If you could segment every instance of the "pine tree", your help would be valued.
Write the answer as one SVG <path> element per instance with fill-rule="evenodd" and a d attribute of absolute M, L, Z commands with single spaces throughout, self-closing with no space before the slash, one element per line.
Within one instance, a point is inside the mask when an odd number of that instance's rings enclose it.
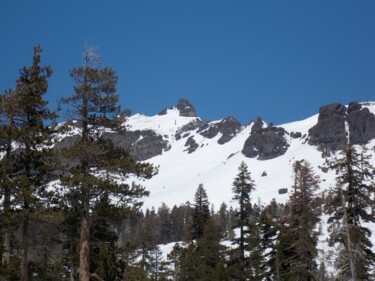
<path fill-rule="evenodd" d="M 229 216 L 229 212 L 227 208 L 227 205 L 223 202 L 220 207 L 219 211 L 217 215 L 217 220 L 222 230 L 226 237 L 228 237 L 228 232 L 230 227 L 229 224 L 230 219 Z"/>
<path fill-rule="evenodd" d="M 374 214 L 370 212 L 369 206 L 374 206 L 375 202 L 372 196 L 375 190 L 373 184 L 371 183 L 373 167 L 369 164 L 369 157 L 364 146 L 362 150 L 360 154 L 353 145 L 348 144 L 342 152 L 340 158 L 336 160 L 332 168 L 337 171 L 336 185 L 332 192 L 332 198 L 328 205 L 327 212 L 330 216 L 329 220 L 331 231 L 331 237 L 332 243 L 339 243 L 341 250 L 338 261 L 341 278 L 348 279 L 356 281 L 361 280 L 374 280 L 375 253 L 372 248 L 372 244 L 370 240 L 371 232 L 363 223 L 375 222 Z"/>
<path fill-rule="evenodd" d="M 164 260 L 162 256 L 162 252 L 159 247 L 160 246 L 155 246 L 151 251 L 147 261 L 148 265 L 148 272 L 151 280 L 153 281 L 157 281 L 166 280 L 167 270 L 167 264 Z"/>
<path fill-rule="evenodd" d="M 0 178 L 1 182 L 0 187 L 0 196 L 3 198 L 2 203 L 1 224 L 0 226 L 1 230 L 3 250 L 1 263 L 3 271 L 8 269 L 10 265 L 11 248 L 10 241 L 11 239 L 12 215 L 13 217 L 11 200 L 12 188 L 14 188 L 14 181 L 11 179 L 12 175 L 12 166 L 14 156 L 14 152 L 12 148 L 12 143 L 15 139 L 14 116 L 16 112 L 17 108 L 15 97 L 15 90 L 9 90 L 0 96 L 1 111 L 0 114 L 1 121 L 0 136 L 4 141 L 2 142 L 0 147 L 1 151 L 4 155 L 0 162 Z M 4 271 L 2 275 L 6 274 Z"/>
<path fill-rule="evenodd" d="M 271 204 L 266 206 L 262 211 L 259 217 L 257 227 L 260 233 L 260 245 L 261 249 L 260 266 L 261 270 L 260 278 L 267 281 L 276 280 L 280 280 L 279 274 L 278 251 L 277 252 L 278 226 L 279 220 L 277 212 L 277 206 L 275 201 L 272 201 Z"/>
<path fill-rule="evenodd" d="M 118 208 L 111 206 L 110 199 L 105 195 L 93 206 L 92 216 L 92 220 L 90 232 L 91 237 L 90 246 L 92 250 L 90 257 L 90 269 L 104 280 L 121 280 L 124 269 L 124 262 L 118 258 L 120 256 L 121 252 L 117 245 L 118 237 L 117 233 L 113 229 L 113 227 L 119 224 L 124 214 L 124 210 L 122 208 Z"/>
<path fill-rule="evenodd" d="M 101 133 L 105 127 L 121 132 L 122 128 L 118 118 L 119 109 L 117 95 L 115 95 L 117 78 L 115 72 L 109 67 L 100 67 L 98 58 L 92 47 L 87 47 L 84 52 L 83 65 L 70 71 L 70 75 L 74 82 L 75 95 L 61 100 L 72 108 L 72 118 L 76 120 L 80 131 L 80 138 L 70 147 L 63 151 L 64 157 L 71 163 L 67 166 L 61 181 L 62 185 L 68 189 L 70 198 L 77 198 L 80 205 L 81 213 L 79 281 L 89 281 L 90 277 L 89 262 L 90 253 L 89 249 L 90 227 L 90 214 L 94 201 L 104 196 L 114 196 L 121 199 L 119 203 L 123 203 L 124 207 L 140 206 L 138 199 L 147 194 L 144 188 L 138 185 L 130 185 L 123 183 L 119 183 L 118 178 L 124 180 L 129 173 L 142 177 L 151 177 L 152 167 L 147 164 L 141 164 L 132 159 L 128 153 L 117 147 L 107 139 L 103 139 Z"/>
<path fill-rule="evenodd" d="M 170 211 L 168 207 L 165 203 L 162 203 L 161 208 L 160 206 L 158 210 L 159 224 L 159 229 L 160 241 L 158 241 L 162 244 L 166 244 L 172 241 L 172 228 Z"/>
<path fill-rule="evenodd" d="M 179 245 L 181 244 L 177 243 L 176 243 L 170 253 L 168 253 L 167 257 L 171 270 L 169 275 L 171 276 L 172 280 L 179 280 L 178 277 L 180 275 L 181 265 L 181 257 L 184 251 L 184 248 Z"/>
<path fill-rule="evenodd" d="M 226 269 L 223 264 L 224 259 L 225 247 L 220 244 L 222 233 L 219 225 L 211 218 L 209 218 L 204 225 L 203 235 L 195 240 L 190 242 L 187 248 L 182 251 L 180 255 L 179 265 L 178 269 L 177 280 L 189 280 L 204 281 L 219 280 L 216 278 L 222 278 L 221 281 L 228 280 L 228 275 Z"/>
<path fill-rule="evenodd" d="M 5 168 L 2 180 L 6 187 L 5 194 L 11 190 L 14 200 L 10 201 L 7 193 L 6 198 L 6 209 L 10 211 L 10 205 L 21 207 L 20 215 L 22 232 L 22 252 L 21 261 L 20 280 L 25 281 L 29 279 L 29 231 L 30 221 L 34 215 L 38 212 L 38 208 L 43 205 L 43 199 L 50 195 L 46 190 L 46 185 L 51 176 L 53 159 L 51 149 L 46 148 L 50 141 L 52 132 L 44 123 L 50 121 L 56 117 L 55 113 L 50 111 L 47 107 L 48 102 L 43 99 L 44 94 L 46 94 L 48 86 L 47 79 L 52 75 L 52 70 L 50 66 L 40 66 L 41 58 L 40 54 L 42 50 L 40 46 L 35 46 L 33 52 L 33 60 L 31 66 L 22 68 L 14 90 L 2 97 L 2 115 L 7 118 L 6 137 L 7 141 L 5 146 L 7 151 L 6 156 L 2 161 Z M 13 148 L 12 143 L 17 143 L 18 149 Z"/>
<path fill-rule="evenodd" d="M 247 241 L 247 245 L 246 249 L 248 252 L 247 265 L 248 263 L 248 279 L 252 281 L 260 280 L 262 276 L 262 265 L 263 257 L 262 238 L 262 234 L 260 230 L 259 226 L 257 222 L 250 222 L 249 227 Z"/>
<path fill-rule="evenodd" d="M 308 162 L 296 161 L 293 166 L 294 170 L 294 183 L 293 187 L 294 191 L 290 198 L 291 213 L 286 219 L 286 223 L 283 234 L 289 237 L 284 239 L 291 244 L 286 245 L 286 251 L 284 251 L 284 256 L 281 262 L 286 269 L 282 275 L 289 280 L 305 280 L 307 281 L 314 280 L 317 270 L 316 258 L 317 256 L 317 238 L 318 234 L 315 230 L 318 222 L 320 221 L 319 217 L 321 213 L 320 204 L 315 194 L 319 187 L 319 178 L 313 172 L 312 168 Z"/>
<path fill-rule="evenodd" d="M 197 190 L 195 194 L 195 202 L 194 207 L 192 212 L 191 235 L 191 239 L 197 239 L 202 237 L 203 235 L 204 228 L 205 224 L 210 217 L 209 203 L 208 200 L 206 192 L 203 186 L 203 184 L 200 184 L 197 189 Z"/>
<path fill-rule="evenodd" d="M 214 280 L 214 277 L 219 278 L 219 272 L 222 277 L 226 277 L 226 270 L 220 267 L 224 261 L 224 257 L 225 247 L 220 244 L 222 236 L 222 232 L 220 226 L 210 217 L 206 222 L 204 226 L 203 236 L 197 240 L 197 246 L 195 254 L 197 258 L 196 271 L 199 276 L 197 280 L 206 281 Z M 222 279 L 223 281 L 226 279 Z"/>
<path fill-rule="evenodd" d="M 246 262 L 245 253 L 247 247 L 247 243 L 249 220 L 251 213 L 252 208 L 250 195 L 253 190 L 255 190 L 255 185 L 251 177 L 250 173 L 246 164 L 243 161 L 239 167 L 239 172 L 236 177 L 233 183 L 233 188 L 232 190 L 234 194 L 233 199 L 234 200 L 238 201 L 239 206 L 239 210 L 235 215 L 235 222 L 233 226 L 234 229 L 239 228 L 239 237 L 234 239 L 233 244 L 238 245 L 238 257 L 235 257 L 234 263 L 238 270 L 238 276 L 236 280 L 246 280 L 246 273 L 245 273 L 247 266 Z"/>
<path fill-rule="evenodd" d="M 151 258 L 150 256 L 155 249 L 160 239 L 158 228 L 158 218 L 154 208 L 152 208 L 151 211 L 147 209 L 146 212 L 145 217 L 139 221 L 138 228 L 136 245 L 137 249 L 138 257 L 138 263 L 143 271 L 147 272 L 150 266 L 149 261 Z"/>

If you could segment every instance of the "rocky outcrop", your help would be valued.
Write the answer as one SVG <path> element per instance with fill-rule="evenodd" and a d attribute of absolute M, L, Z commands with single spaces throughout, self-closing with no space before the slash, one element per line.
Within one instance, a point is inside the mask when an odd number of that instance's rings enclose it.
<path fill-rule="evenodd" d="M 202 128 L 207 126 L 209 122 L 207 121 L 203 121 L 197 118 L 197 119 L 183 126 L 177 131 L 175 136 L 176 140 L 178 140 L 182 138 L 184 138 L 190 135 L 190 131 L 191 132 L 195 130 L 199 130 L 198 131 Z"/>
<path fill-rule="evenodd" d="M 262 160 L 266 160 L 275 158 L 284 154 L 288 150 L 289 145 L 285 137 L 287 133 L 283 128 L 277 127 L 265 127 L 257 126 L 264 121 L 259 120 L 255 121 L 258 125 L 253 124 L 252 130 L 250 135 L 245 142 L 242 152 L 246 157 L 253 158 L 257 157 L 257 159 Z"/>
<path fill-rule="evenodd" d="M 313 127 L 309 131 L 309 139 L 308 143 L 312 145 L 316 145 L 322 148 L 327 148 L 331 150 L 335 150 L 341 148 L 346 142 L 345 119 L 346 111 L 346 107 L 338 103 L 327 105 L 321 107 L 319 112 L 318 123 Z"/>
<path fill-rule="evenodd" d="M 242 127 L 241 123 L 233 117 L 228 117 L 224 119 L 218 124 L 219 130 L 219 132 L 223 135 L 219 138 L 218 143 L 220 144 L 224 144 L 228 142 L 240 132 Z"/>
<path fill-rule="evenodd" d="M 348 125 L 349 131 L 349 137 L 352 144 L 367 144 L 370 140 L 375 138 L 375 115 L 369 111 L 369 109 L 355 102 L 348 104 L 348 108 L 338 103 L 322 106 L 319 113 L 318 123 L 309 130 L 309 139 L 308 143 L 312 145 L 317 145 L 319 148 L 328 150 L 328 151 L 341 149 L 347 142 L 348 134 L 346 130 L 345 121 Z"/>
<path fill-rule="evenodd" d="M 189 136 L 191 131 L 197 130 L 198 133 L 204 137 L 211 139 L 215 137 L 219 134 L 222 136 L 218 139 L 218 144 L 224 144 L 228 142 L 240 132 L 242 127 L 239 121 L 238 121 L 233 117 L 227 117 L 219 122 L 215 122 L 203 121 L 198 119 L 183 126 L 176 134 L 176 140 Z"/>
<path fill-rule="evenodd" d="M 193 136 L 190 136 L 187 140 L 185 144 L 185 146 L 188 148 L 184 151 L 187 151 L 189 154 L 195 151 L 198 147 L 198 145 L 194 139 Z"/>
<path fill-rule="evenodd" d="M 114 144 L 119 146 L 129 151 L 130 154 L 137 160 L 142 161 L 153 157 L 162 154 L 163 150 L 167 150 L 170 148 L 168 142 L 162 139 L 164 138 L 151 130 L 147 130 L 143 131 L 138 130 L 136 131 L 128 131 L 124 134 L 110 133 L 106 133 L 102 136 L 112 140 Z"/>
<path fill-rule="evenodd" d="M 180 112 L 179 114 L 180 116 L 189 117 L 196 117 L 196 111 L 193 105 L 186 99 L 180 99 L 177 104 L 176 107 L 179 111 Z M 158 115 L 164 115 L 167 113 L 167 109 L 172 109 L 175 107 L 170 107 L 168 108 L 167 108 L 158 113 Z"/>
<path fill-rule="evenodd" d="M 221 136 L 218 140 L 219 145 L 220 144 L 224 144 L 228 142 L 240 131 L 242 126 L 241 125 L 239 121 L 238 121 L 233 117 L 228 117 L 221 120 L 218 124 L 217 122 L 213 123 L 208 123 L 201 127 L 198 131 L 201 135 L 205 137 L 210 139 L 216 137 L 221 132 Z"/>
<path fill-rule="evenodd" d="M 261 130 L 264 126 L 265 125 L 264 122 L 261 117 L 256 117 L 258 118 L 254 121 L 253 122 L 252 128 L 251 129 L 251 133 L 253 133 Z"/>
<path fill-rule="evenodd" d="M 347 120 L 349 127 L 350 137 L 350 141 L 354 144 L 367 144 L 370 140 L 375 138 L 375 115 L 370 112 L 368 108 L 362 108 L 361 104 L 355 103 L 350 103 L 348 107 L 347 114 Z"/>
<path fill-rule="evenodd" d="M 196 111 L 192 104 L 187 100 L 185 99 L 180 99 L 177 104 L 177 108 L 180 112 L 180 116 L 191 117 L 196 117 Z"/>

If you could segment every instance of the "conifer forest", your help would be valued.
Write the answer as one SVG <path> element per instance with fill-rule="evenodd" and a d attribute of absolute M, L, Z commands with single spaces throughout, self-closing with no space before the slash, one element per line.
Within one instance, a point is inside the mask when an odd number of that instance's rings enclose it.
<path fill-rule="evenodd" d="M 375 187 L 373 183 L 374 168 L 370 163 L 370 151 L 364 146 L 347 143 L 326 167 L 336 172 L 335 185 L 325 193 L 320 192 L 320 180 L 308 159 L 295 161 L 290 172 L 293 181 L 287 202 L 261 202 L 252 196 L 258 185 L 251 176 L 252 167 L 242 162 L 232 180 L 232 198 L 218 206 L 212 206 L 203 183 L 195 187 L 194 201 L 172 206 L 164 204 L 155 208 L 144 208 L 141 201 L 151 193 L 146 186 L 128 181 L 129 177 L 148 180 L 158 173 L 158 168 L 146 161 L 138 161 L 126 150 L 114 144 L 103 132 L 110 130 L 127 137 L 116 90 L 117 76 L 111 67 L 104 66 L 93 48 L 85 47 L 80 65 L 68 70 L 72 82 L 71 94 L 61 99 L 60 106 L 56 111 L 50 108 L 44 96 L 48 90 L 48 80 L 53 74 L 53 67 L 43 63 L 41 46 L 35 46 L 30 66 L 22 67 L 13 89 L 3 90 L 0 99 L 0 252 L 1 256 L 0 281 L 96 280 L 117 281 L 312 281 L 375 281 L 375 253 L 369 226 L 375 223 Z M 327 242 L 330 246 L 323 254 L 318 247 L 323 223 L 328 226 Z M 72 142 L 66 144 L 60 136 L 68 133 L 72 122 L 79 127 Z M 172 245 L 167 253 L 163 252 L 163 245 Z M 66 115 L 68 122 L 56 122 Z M 333 263 L 329 264 L 324 260 L 331 257 Z"/>

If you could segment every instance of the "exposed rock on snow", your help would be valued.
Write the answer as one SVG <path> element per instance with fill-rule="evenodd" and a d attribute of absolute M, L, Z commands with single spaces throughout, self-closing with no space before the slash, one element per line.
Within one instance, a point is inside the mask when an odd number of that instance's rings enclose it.
<path fill-rule="evenodd" d="M 347 144 L 348 132 L 350 136 L 350 141 L 354 144 L 367 144 L 370 140 L 375 138 L 375 115 L 366 107 L 362 107 L 362 105 L 353 101 L 346 107 L 338 103 L 327 105 L 321 107 L 317 124 L 309 130 L 309 144 L 316 145 L 321 148 L 331 150 L 336 150 L 341 149 L 346 142 Z M 346 131 L 345 122 L 349 125 L 349 132 Z"/>
<path fill-rule="evenodd" d="M 327 148 L 330 150 L 336 150 L 341 148 L 346 142 L 347 137 L 345 127 L 345 121 L 346 107 L 338 103 L 327 105 L 321 107 L 319 113 L 318 123 L 313 127 L 309 131 L 309 144 L 318 146 L 322 148 Z"/>
<path fill-rule="evenodd" d="M 143 131 L 137 130 L 135 131 L 128 131 L 124 134 L 112 133 L 104 133 L 103 136 L 104 137 L 112 140 L 114 144 L 128 150 L 135 159 L 140 161 L 148 159 L 156 156 L 162 154 L 163 150 L 167 150 L 170 148 L 168 142 L 164 140 L 162 136 L 157 134 L 151 130 L 145 130 Z"/>
<path fill-rule="evenodd" d="M 251 134 L 245 142 L 243 147 L 242 152 L 246 157 L 253 158 L 258 157 L 257 160 L 266 160 L 275 158 L 284 154 L 288 150 L 289 145 L 286 139 L 286 132 L 284 128 L 278 127 L 271 127 L 261 128 L 258 126 L 255 130 L 253 125 Z"/>
<path fill-rule="evenodd" d="M 179 115 L 181 116 L 188 117 L 196 117 L 196 111 L 193 105 L 186 99 L 180 99 L 177 104 L 176 107 L 179 111 Z M 168 107 L 170 108 L 167 108 L 158 113 L 158 115 L 166 115 L 168 109 L 173 109 L 173 107 Z"/>

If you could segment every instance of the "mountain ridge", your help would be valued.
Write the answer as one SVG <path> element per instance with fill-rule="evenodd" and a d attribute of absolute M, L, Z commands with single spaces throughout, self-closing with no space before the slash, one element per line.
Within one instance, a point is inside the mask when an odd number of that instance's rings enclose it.
<path fill-rule="evenodd" d="M 327 190 L 334 182 L 335 176 L 333 171 L 327 171 L 327 161 L 335 156 L 345 142 L 327 143 L 310 142 L 312 128 L 318 124 L 322 112 L 326 115 L 326 119 L 334 116 L 336 108 L 356 108 L 353 112 L 360 110 L 366 111 L 366 118 L 361 122 L 354 123 L 359 129 L 371 136 L 375 133 L 374 113 L 375 109 L 374 103 L 352 103 L 346 106 L 336 104 L 332 105 L 322 106 L 319 113 L 306 119 L 276 126 L 269 124 L 258 118 L 245 125 L 241 125 L 229 132 L 230 140 L 223 143 L 218 142 L 223 135 L 219 128 L 224 119 L 213 121 L 205 121 L 196 116 L 192 117 L 181 116 L 177 107 L 169 107 L 162 115 L 148 116 L 136 114 L 127 118 L 125 123 L 128 132 L 152 130 L 156 134 L 162 138 L 166 145 L 157 154 L 142 160 L 154 164 L 159 170 L 158 174 L 143 183 L 150 192 L 150 197 L 145 198 L 145 207 L 157 207 L 164 203 L 171 206 L 175 204 L 182 204 L 188 201 L 192 202 L 195 189 L 201 183 L 205 186 L 211 202 L 217 207 L 223 202 L 230 201 L 232 181 L 242 160 L 246 162 L 258 187 L 253 196 L 253 200 L 260 198 L 262 202 L 267 203 L 273 198 L 284 203 L 289 198 L 287 194 L 278 194 L 279 189 L 284 189 L 291 186 L 292 165 L 297 160 L 310 161 L 315 171 L 321 178 L 321 190 Z M 372 147 L 375 143 L 374 138 L 367 138 L 367 146 Z M 133 145 L 147 142 L 146 137 L 140 137 Z M 243 150 L 250 147 L 252 154 L 246 155 Z M 328 124 L 333 127 L 337 126 L 335 120 Z M 349 126 L 343 126 L 346 131 Z M 344 133 L 350 135 L 350 131 Z M 153 146 L 151 141 L 148 145 Z"/>
<path fill-rule="evenodd" d="M 286 202 L 290 189 L 293 163 L 298 160 L 310 162 L 321 181 L 321 193 L 335 184 L 335 173 L 326 167 L 347 141 L 347 136 L 359 144 L 366 144 L 369 149 L 375 146 L 375 102 L 359 103 L 354 102 L 344 106 L 338 103 L 322 106 L 317 114 L 305 119 L 276 126 L 268 124 L 259 117 L 244 125 L 240 124 L 233 116 L 210 122 L 197 117 L 195 108 L 187 99 L 180 99 L 176 106 L 168 107 L 155 116 L 146 116 L 140 113 L 123 116 L 127 134 L 123 135 L 110 131 L 103 132 L 103 136 L 111 139 L 116 144 L 128 150 L 138 160 L 152 163 L 159 171 L 154 177 L 141 183 L 150 191 L 150 196 L 144 199 L 144 208 L 158 207 L 163 203 L 172 206 L 192 202 L 195 190 L 201 182 L 207 191 L 210 200 L 217 208 L 223 201 L 230 204 L 232 182 L 242 161 L 246 162 L 258 188 L 252 196 L 253 201 L 259 200 L 266 204 L 274 198 L 279 202 Z M 73 124 L 71 134 L 65 135 L 73 139 L 77 124 Z M 60 138 L 59 145 L 68 145 L 68 139 Z M 279 190 L 288 190 L 280 195 Z M 128 181 L 137 181 L 136 177 Z"/>

